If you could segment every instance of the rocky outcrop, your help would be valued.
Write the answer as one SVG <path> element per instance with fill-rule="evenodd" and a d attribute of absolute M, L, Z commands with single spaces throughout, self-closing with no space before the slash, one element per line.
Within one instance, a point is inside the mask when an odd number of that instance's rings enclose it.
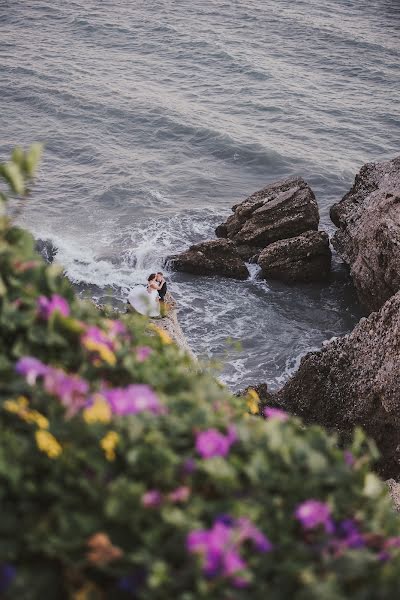
<path fill-rule="evenodd" d="M 361 425 L 370 436 L 374 438 L 382 455 L 381 470 L 386 477 L 400 477 L 400 292 L 397 292 L 379 311 L 360 321 L 351 334 L 330 342 L 320 351 L 307 354 L 302 360 L 298 370 L 277 395 L 277 401 L 289 411 L 301 416 L 308 422 L 314 422 L 343 431 L 350 430 L 357 425 Z"/>
<path fill-rule="evenodd" d="M 319 213 L 314 194 L 308 184 L 301 178 L 290 178 L 285 180 L 274 183 L 255 193 L 239 204 L 232 207 L 233 213 L 227 220 L 216 229 L 216 236 L 229 238 L 239 245 L 255 246 L 261 249 L 278 240 L 294 237 L 308 230 L 318 230 Z"/>
<path fill-rule="evenodd" d="M 291 178 L 271 184 L 232 208 L 234 214 L 216 228 L 216 234 L 220 239 L 199 244 L 180 254 L 167 259 L 172 269 L 202 275 L 216 274 L 241 279 L 248 278 L 248 272 L 245 262 L 259 262 L 264 276 L 289 282 L 302 281 L 313 281 L 325 279 L 330 269 L 330 255 L 328 236 L 324 232 L 316 233 L 319 221 L 319 213 L 314 194 L 306 182 L 301 178 Z M 290 238 L 296 238 L 296 242 L 290 242 Z"/>
<path fill-rule="evenodd" d="M 232 241 L 224 239 L 217 239 L 208 241 L 191 246 L 188 250 L 176 255 L 167 258 L 167 262 L 171 268 L 178 271 L 182 271 L 198 275 L 218 275 L 240 279 L 245 279 L 250 275 L 244 261 L 239 254 L 235 245 Z"/>
<path fill-rule="evenodd" d="M 353 186 L 340 202 L 331 208 L 331 219 L 339 229 L 335 234 L 332 241 L 333 245 L 343 259 L 350 267 L 351 274 L 360 299 L 364 306 L 371 310 L 378 310 L 385 301 L 400 289 L 400 156 L 388 162 L 365 164 L 357 175 Z"/>
<path fill-rule="evenodd" d="M 278 279 L 288 283 L 321 281 L 329 276 L 331 265 L 331 254 L 328 235 L 321 231 L 309 231 L 296 237 L 278 241 L 271 244 L 261 251 L 258 262 L 262 270 L 262 275 L 267 279 Z"/>

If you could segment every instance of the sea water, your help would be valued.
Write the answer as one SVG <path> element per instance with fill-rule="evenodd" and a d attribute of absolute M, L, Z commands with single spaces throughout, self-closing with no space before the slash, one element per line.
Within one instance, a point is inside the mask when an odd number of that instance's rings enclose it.
<path fill-rule="evenodd" d="M 80 293 L 123 308 L 129 289 L 163 266 L 164 257 L 214 236 L 214 228 L 230 214 L 231 206 L 272 181 L 296 174 L 304 177 L 315 191 L 321 212 L 321 227 L 333 232 L 328 210 L 349 188 L 362 163 L 387 159 L 399 152 L 400 58 L 400 4 L 398 0 L 200 0 L 101 0 L 0 0 L 0 159 L 5 159 L 13 145 L 44 141 L 46 148 L 37 182 L 19 220 L 37 238 L 51 242 L 66 273 Z M 329 284 L 287 286 L 281 283 L 260 281 L 254 266 L 247 282 L 166 272 L 171 291 L 179 302 L 179 319 L 192 348 L 201 358 L 222 361 L 222 377 L 233 389 L 261 381 L 278 388 L 298 365 L 301 356 L 327 339 L 349 332 L 362 313 L 345 269 L 335 258 L 333 279 Z M 229 342 L 240 339 L 241 350 Z"/>

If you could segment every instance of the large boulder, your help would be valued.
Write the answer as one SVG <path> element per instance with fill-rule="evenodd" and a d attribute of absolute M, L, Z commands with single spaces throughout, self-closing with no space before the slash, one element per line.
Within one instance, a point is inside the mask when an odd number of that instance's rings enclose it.
<path fill-rule="evenodd" d="M 339 229 L 335 234 L 332 241 L 334 247 L 350 267 L 351 274 L 360 299 L 364 306 L 371 310 L 378 310 L 385 301 L 400 289 L 400 156 L 390 161 L 379 163 L 370 163 L 363 166 L 357 175 L 353 186 L 340 202 L 331 208 L 331 219 Z"/>
<path fill-rule="evenodd" d="M 266 247 L 259 255 L 258 262 L 261 268 L 263 277 L 267 279 L 278 279 L 289 283 L 300 282 L 309 282 L 325 280 L 329 276 L 331 265 L 331 254 L 328 235 L 322 231 L 309 231 L 296 237 L 282 240 L 273 243 Z"/>
<path fill-rule="evenodd" d="M 218 275 L 240 279 L 245 279 L 250 275 L 244 261 L 238 253 L 235 244 L 229 240 L 222 239 L 208 241 L 191 246 L 188 250 L 176 255 L 167 258 L 167 262 L 172 269 L 199 275 Z"/>
<path fill-rule="evenodd" d="M 240 245 L 254 246 L 262 248 L 278 240 L 294 237 L 308 230 L 318 230 L 319 212 L 313 191 L 303 179 L 298 177 L 295 177 L 276 182 L 255 193 L 245 200 L 232 208 L 234 214 L 216 229 L 216 236 L 229 238 Z"/>
<path fill-rule="evenodd" d="M 399 478 L 400 472 L 400 292 L 397 292 L 379 311 L 360 321 L 351 334 L 327 343 L 321 351 L 308 353 L 302 360 L 299 369 L 277 394 L 277 401 L 282 404 L 291 412 L 303 416 L 306 421 L 317 423 L 344 431 L 349 430 L 360 424 L 375 440 L 382 455 L 381 468 L 384 476 Z"/>

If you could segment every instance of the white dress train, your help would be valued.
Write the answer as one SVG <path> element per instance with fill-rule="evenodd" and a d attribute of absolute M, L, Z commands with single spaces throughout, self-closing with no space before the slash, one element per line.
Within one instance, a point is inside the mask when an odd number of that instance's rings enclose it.
<path fill-rule="evenodd" d="M 149 289 L 142 286 L 137 286 L 132 289 L 128 296 L 128 301 L 135 310 L 141 314 L 150 317 L 156 317 L 160 316 L 160 307 L 158 299 L 159 298 L 158 291 L 151 288 Z"/>

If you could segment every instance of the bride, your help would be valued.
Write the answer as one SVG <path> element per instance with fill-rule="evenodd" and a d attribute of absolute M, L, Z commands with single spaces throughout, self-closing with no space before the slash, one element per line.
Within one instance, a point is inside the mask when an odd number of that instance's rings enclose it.
<path fill-rule="evenodd" d="M 158 295 L 159 284 L 156 280 L 156 274 L 149 274 L 146 291 L 142 286 L 137 286 L 128 294 L 128 301 L 133 308 L 138 312 L 149 317 L 160 317 L 159 293 Z"/>

